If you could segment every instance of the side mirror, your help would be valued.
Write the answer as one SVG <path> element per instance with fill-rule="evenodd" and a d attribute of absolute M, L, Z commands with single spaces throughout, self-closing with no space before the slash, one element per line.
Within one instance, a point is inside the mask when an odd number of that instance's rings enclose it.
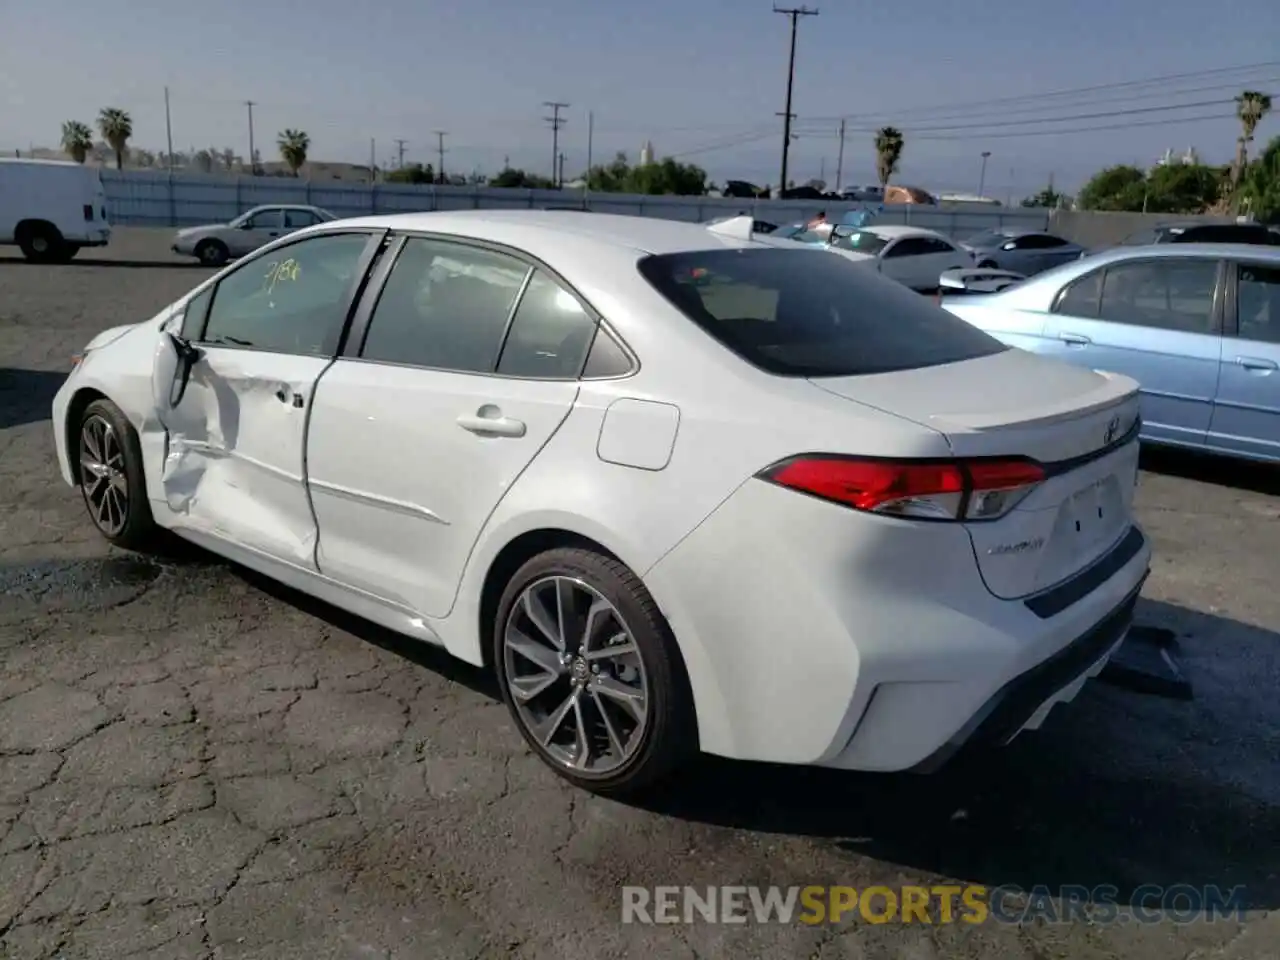
<path fill-rule="evenodd" d="M 168 331 L 166 335 L 177 358 L 176 368 L 173 374 L 168 399 L 170 409 L 177 407 L 182 400 L 190 380 L 192 369 L 201 356 L 201 351 L 189 341 L 175 333 Z"/>
<path fill-rule="evenodd" d="M 238 229 L 244 230 L 248 230 L 253 229 L 254 225 L 251 221 L 247 221 L 240 223 Z"/>

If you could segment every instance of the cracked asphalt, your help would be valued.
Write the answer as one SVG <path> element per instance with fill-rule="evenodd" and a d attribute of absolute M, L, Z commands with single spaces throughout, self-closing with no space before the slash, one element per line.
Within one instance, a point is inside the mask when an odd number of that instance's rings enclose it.
<path fill-rule="evenodd" d="M 122 230 L 102 262 L 38 268 L 0 258 L 0 958 L 235 958 L 690 958 L 1153 958 L 1275 958 L 1280 934 L 1280 666 L 1279 489 L 1275 471 L 1187 457 L 1147 457 L 1139 492 L 1140 516 L 1155 540 L 1156 560 L 1138 617 L 1175 632 L 1195 700 L 1167 701 L 1097 684 L 1006 750 L 934 778 L 863 776 L 704 760 L 660 794 L 630 806 L 572 791 L 530 756 L 485 677 L 436 653 L 298 596 L 192 549 L 150 559 L 107 550 L 56 473 L 48 406 L 74 352 L 98 329 L 145 318 L 206 274 L 168 261 L 161 236 Z M 1243 886 L 1248 919 L 1189 923 L 914 925 L 621 925 L 621 885 L 930 884 L 949 880 L 985 885 L 1115 884 L 1123 903 L 1140 884 Z"/>

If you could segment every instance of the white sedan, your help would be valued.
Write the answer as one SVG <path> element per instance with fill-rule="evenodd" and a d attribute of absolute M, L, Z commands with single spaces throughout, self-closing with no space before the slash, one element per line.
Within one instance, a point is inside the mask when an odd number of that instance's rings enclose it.
<path fill-rule="evenodd" d="M 337 219 L 335 215 L 319 207 L 303 205 L 267 205 L 253 208 L 228 223 L 189 227 L 177 231 L 171 244 L 172 252 L 195 257 L 208 266 L 222 266 L 230 259 L 243 256 L 278 238 L 307 227 Z"/>
<path fill-rule="evenodd" d="M 933 291 L 939 288 L 941 273 L 973 265 L 973 255 L 941 233 L 923 228 L 901 225 L 874 225 L 855 227 L 836 225 L 830 230 L 829 249 L 840 252 L 847 258 L 874 268 L 885 275 L 917 291 Z"/>
<path fill-rule="evenodd" d="M 616 794 L 664 777 L 696 749 L 728 757 L 863 770 L 932 769 L 960 748 L 1001 745 L 1075 693 L 1125 636 L 1151 551 L 1130 510 L 1138 466 L 1136 383 L 1014 350 L 903 288 L 835 257 L 753 240 L 749 218 L 708 226 L 626 216 L 489 210 L 371 217 L 323 224 L 281 240 L 223 271 L 144 322 L 108 330 L 92 340 L 54 401 L 54 438 L 63 479 L 81 490 L 89 518 L 113 545 L 143 549 L 163 527 L 220 555 L 496 673 L 515 724 L 535 752 L 574 784 Z"/>

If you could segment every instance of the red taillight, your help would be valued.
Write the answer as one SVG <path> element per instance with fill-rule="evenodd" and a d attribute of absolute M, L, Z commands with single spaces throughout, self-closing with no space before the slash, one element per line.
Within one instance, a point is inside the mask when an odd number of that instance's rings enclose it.
<path fill-rule="evenodd" d="M 960 520 L 988 520 L 1004 515 L 1046 478 L 1042 466 L 1026 459 L 921 461 L 872 459 L 818 455 L 793 458 L 767 469 L 760 475 L 771 482 L 864 511 L 923 519 Z"/>

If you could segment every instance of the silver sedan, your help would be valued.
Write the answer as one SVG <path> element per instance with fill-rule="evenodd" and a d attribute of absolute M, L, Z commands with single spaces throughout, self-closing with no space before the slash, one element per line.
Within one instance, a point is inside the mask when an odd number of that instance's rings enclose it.
<path fill-rule="evenodd" d="M 243 256 L 281 236 L 303 228 L 338 219 L 335 215 L 321 208 L 303 205 L 264 205 L 252 209 L 228 223 L 197 226 L 179 230 L 173 239 L 172 250 L 177 253 L 195 257 L 208 266 L 221 266 L 231 258 Z"/>

